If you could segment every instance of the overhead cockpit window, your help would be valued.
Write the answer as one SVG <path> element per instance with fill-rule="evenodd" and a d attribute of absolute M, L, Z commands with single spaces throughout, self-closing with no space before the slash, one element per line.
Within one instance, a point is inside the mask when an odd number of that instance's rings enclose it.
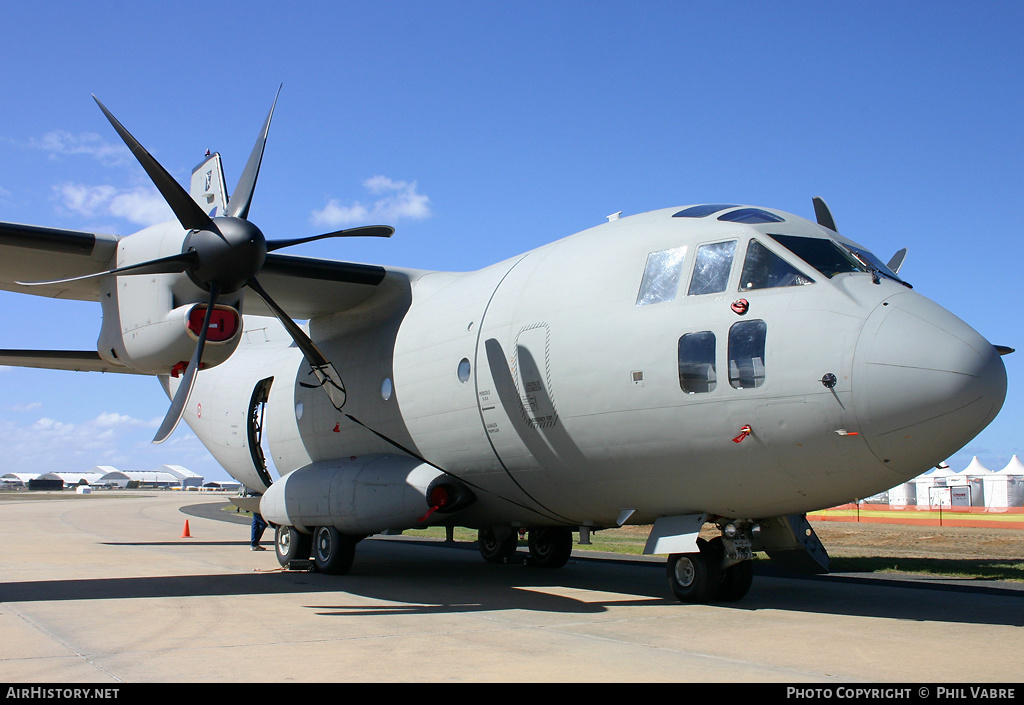
<path fill-rule="evenodd" d="M 779 287 L 800 286 L 813 284 L 813 281 L 758 241 L 753 239 L 748 244 L 744 265 L 740 279 L 739 290 L 744 291 Z"/>
<path fill-rule="evenodd" d="M 771 237 L 825 276 L 831 278 L 837 274 L 855 272 L 868 272 L 867 268 L 846 250 L 833 241 L 828 239 L 772 234 Z"/>
<path fill-rule="evenodd" d="M 692 206 L 676 213 L 671 217 L 701 218 L 708 216 L 726 209 L 736 208 L 736 205 L 726 204 L 704 204 L 702 205 Z"/>
<path fill-rule="evenodd" d="M 636 304 L 638 306 L 659 303 L 673 300 L 676 295 L 682 271 L 686 250 L 686 246 L 677 248 L 649 253 Z"/>
<path fill-rule="evenodd" d="M 765 381 L 765 363 L 766 322 L 762 320 L 750 320 L 735 323 L 730 329 L 728 346 L 729 368 L 729 380 L 732 387 L 742 389 L 760 387 Z"/>
<path fill-rule="evenodd" d="M 732 263 L 736 247 L 736 240 L 703 245 L 699 247 L 687 295 L 698 295 L 724 292 L 727 286 Z"/>
<path fill-rule="evenodd" d="M 724 214 L 718 217 L 719 221 L 733 222 L 738 223 L 750 224 L 773 223 L 784 222 L 783 218 L 764 210 L 755 208 L 741 208 Z"/>
<path fill-rule="evenodd" d="M 683 391 L 691 394 L 711 392 L 716 388 L 717 382 L 715 361 L 716 349 L 716 337 L 712 331 L 703 331 L 684 335 L 679 339 L 678 348 L 678 360 L 680 385 Z"/>

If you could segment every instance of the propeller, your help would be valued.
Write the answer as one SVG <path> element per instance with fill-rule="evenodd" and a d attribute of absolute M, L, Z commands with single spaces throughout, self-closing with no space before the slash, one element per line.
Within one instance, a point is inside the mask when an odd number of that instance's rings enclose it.
<path fill-rule="evenodd" d="M 271 120 L 280 91 L 280 87 L 241 176 L 236 191 L 229 200 L 225 216 L 211 218 L 94 95 L 94 99 L 115 130 L 134 155 L 186 231 L 181 253 L 80 277 L 44 282 L 19 282 L 19 284 L 35 286 L 61 283 L 103 276 L 127 274 L 184 273 L 199 287 L 209 293 L 203 326 L 191 358 L 153 443 L 162 443 L 172 434 L 180 420 L 195 383 L 207 337 L 212 313 L 219 297 L 248 287 L 259 297 L 282 323 L 307 360 L 319 384 L 325 390 L 334 406 L 340 410 L 346 399 L 344 386 L 336 370 L 311 339 L 273 299 L 257 281 L 268 252 L 321 239 L 347 237 L 390 237 L 395 230 L 389 226 L 364 226 L 307 237 L 267 241 L 261 230 L 247 219 L 262 159 Z"/>

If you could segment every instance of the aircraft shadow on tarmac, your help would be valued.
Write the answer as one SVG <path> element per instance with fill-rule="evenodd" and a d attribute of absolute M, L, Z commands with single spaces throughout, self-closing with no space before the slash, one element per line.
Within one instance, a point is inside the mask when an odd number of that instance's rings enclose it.
<path fill-rule="evenodd" d="M 659 605 L 668 610 L 710 609 L 706 606 L 680 604 L 670 596 L 662 562 L 643 562 L 627 559 L 609 560 L 575 555 L 566 566 L 555 571 L 518 565 L 496 565 L 483 562 L 472 543 L 445 544 L 437 541 L 372 538 L 359 543 L 355 564 L 347 576 L 332 576 L 311 572 L 268 570 L 242 574 L 172 576 L 14 582 L 0 583 L 0 602 L 23 602 L 276 594 L 323 596 L 302 606 L 324 616 L 353 616 L 447 614 L 515 609 L 570 614 L 600 614 L 610 609 Z M 992 587 L 964 587 L 897 580 L 829 575 L 808 579 L 759 571 L 749 595 L 738 603 L 716 603 L 710 608 L 748 611 L 775 610 L 923 621 L 1024 626 L 1020 590 Z M 183 550 L 202 549 L 202 543 L 179 543 Z M 351 596 L 382 601 L 376 606 Z"/>

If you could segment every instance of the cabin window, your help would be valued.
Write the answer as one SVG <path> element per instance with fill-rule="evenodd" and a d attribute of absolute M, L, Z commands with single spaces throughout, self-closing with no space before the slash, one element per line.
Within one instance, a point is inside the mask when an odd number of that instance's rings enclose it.
<path fill-rule="evenodd" d="M 732 387 L 742 389 L 759 387 L 764 383 L 765 373 L 765 354 L 766 324 L 762 319 L 736 322 L 730 329 L 728 346 L 729 368 L 729 380 Z"/>
<path fill-rule="evenodd" d="M 682 390 L 690 394 L 712 392 L 716 387 L 717 381 L 715 361 L 716 349 L 716 338 L 713 332 L 708 331 L 685 334 L 679 339 L 678 352 L 679 379 Z"/>
<path fill-rule="evenodd" d="M 677 248 L 649 253 L 636 304 L 638 306 L 670 301 L 675 298 L 681 276 L 686 250 L 686 246 Z"/>
<path fill-rule="evenodd" d="M 723 292 L 726 288 L 736 247 L 736 240 L 703 245 L 698 249 L 695 264 L 688 291 L 688 295 L 697 295 Z"/>
<path fill-rule="evenodd" d="M 739 290 L 744 291 L 769 288 L 808 285 L 814 282 L 758 241 L 753 239 L 749 242 L 740 281 Z"/>

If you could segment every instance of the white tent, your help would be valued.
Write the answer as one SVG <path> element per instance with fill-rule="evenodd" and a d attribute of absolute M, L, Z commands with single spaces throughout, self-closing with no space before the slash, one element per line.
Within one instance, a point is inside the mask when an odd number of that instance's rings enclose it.
<path fill-rule="evenodd" d="M 985 489 L 985 506 L 992 507 L 1024 507 L 1024 465 L 1015 454 L 1005 468 L 999 471 L 991 473 L 983 478 Z"/>
<path fill-rule="evenodd" d="M 946 477 L 946 487 L 952 487 L 965 488 L 966 491 L 953 492 L 953 504 L 960 506 L 985 506 L 983 478 L 994 473 L 983 465 L 976 455 L 967 468 L 958 473 L 952 474 Z"/>
<path fill-rule="evenodd" d="M 916 490 L 916 504 L 923 506 L 941 504 L 949 505 L 949 492 L 935 492 L 935 488 L 947 488 L 947 479 L 956 475 L 949 467 L 945 466 L 928 472 L 915 478 L 911 481 L 914 485 Z"/>

